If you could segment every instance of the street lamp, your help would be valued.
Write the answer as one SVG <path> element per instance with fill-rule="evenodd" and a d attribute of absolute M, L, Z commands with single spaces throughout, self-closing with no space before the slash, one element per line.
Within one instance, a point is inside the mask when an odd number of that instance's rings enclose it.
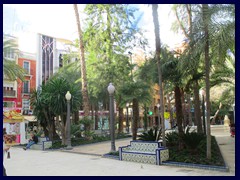
<path fill-rule="evenodd" d="M 110 115 L 110 125 L 111 141 L 111 151 L 115 151 L 115 132 L 114 123 L 115 125 L 114 120 L 115 122 L 114 117 L 114 107 L 113 96 L 115 89 L 115 88 L 112 83 L 109 83 L 109 85 L 107 89 L 109 93 L 110 101 L 109 105 Z"/>
<path fill-rule="evenodd" d="M 65 96 L 65 97 L 67 101 L 67 116 L 66 127 L 67 143 L 67 148 L 65 149 L 69 150 L 72 149 L 71 143 L 71 139 L 70 126 L 70 105 L 71 95 L 69 91 L 68 90 Z"/>
<path fill-rule="evenodd" d="M 161 126 L 160 121 L 160 104 L 158 102 L 157 106 L 158 110 L 158 126 L 160 127 Z"/>
<path fill-rule="evenodd" d="M 128 118 L 129 112 L 128 111 L 129 103 L 126 103 L 127 115 L 127 119 L 126 123 L 127 129 L 127 133 L 129 133 L 129 116 Z"/>

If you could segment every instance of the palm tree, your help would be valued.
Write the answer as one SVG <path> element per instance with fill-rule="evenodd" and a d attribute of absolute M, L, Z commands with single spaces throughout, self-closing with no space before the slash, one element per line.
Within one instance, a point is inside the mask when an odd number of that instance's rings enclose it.
<path fill-rule="evenodd" d="M 7 58 L 6 54 L 9 52 L 13 52 L 15 57 L 16 54 L 18 54 L 18 50 L 16 42 L 12 39 L 9 39 L 5 37 L 3 39 L 3 77 L 12 81 L 16 80 L 18 77 L 21 81 L 25 81 L 25 80 L 24 74 L 26 74 L 25 70 L 17 64 L 16 65 L 16 61 L 13 61 L 8 58 Z"/>
<path fill-rule="evenodd" d="M 119 87 L 119 94 L 121 94 L 123 99 L 124 104 L 127 102 L 132 102 L 133 114 L 133 121 L 132 128 L 133 140 L 136 140 L 137 136 L 138 123 L 139 119 L 139 104 L 143 104 L 148 103 L 151 101 L 151 95 L 150 88 L 148 84 L 142 81 L 137 80 L 133 82 L 126 82 L 123 86 Z"/>
<path fill-rule="evenodd" d="M 85 63 L 84 50 L 83 39 L 81 27 L 79 15 L 78 10 L 77 4 L 73 4 L 76 18 L 76 20 L 78 31 L 79 41 L 79 45 L 81 64 L 81 70 L 82 86 L 83 104 L 84 112 L 84 116 L 88 117 L 90 114 L 89 100 L 88 95 L 87 78 L 86 67 Z"/>
<path fill-rule="evenodd" d="M 210 119 L 210 77 L 209 79 L 210 73 L 210 67 L 209 48 L 209 32 L 208 28 L 209 22 L 209 15 L 208 4 L 202 4 L 202 12 L 204 28 L 204 32 L 205 46 L 204 51 L 205 49 L 205 74 L 206 92 L 206 105 L 207 115 L 206 119 L 207 125 L 206 123 L 207 133 L 207 158 L 210 159 L 211 159 L 211 138 Z"/>
<path fill-rule="evenodd" d="M 154 27 L 155 33 L 155 37 L 156 53 L 155 57 L 157 61 L 158 73 L 159 80 L 159 84 L 160 90 L 159 89 L 160 99 L 161 113 L 160 113 L 162 121 L 162 132 L 163 142 L 163 146 L 166 146 L 165 135 L 164 110 L 163 93 L 162 75 L 161 66 L 161 61 L 160 56 L 161 52 L 160 35 L 159 25 L 158 16 L 158 6 L 157 4 L 153 4 L 152 7 L 152 12 Z M 159 123 L 160 125 L 160 122 Z"/>

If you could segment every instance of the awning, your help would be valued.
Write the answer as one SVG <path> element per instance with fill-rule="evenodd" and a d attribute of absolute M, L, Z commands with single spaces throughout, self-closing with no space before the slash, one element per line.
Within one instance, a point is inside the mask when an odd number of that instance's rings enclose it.
<path fill-rule="evenodd" d="M 24 120 L 31 122 L 37 122 L 37 118 L 36 120 L 35 116 L 24 116 Z"/>

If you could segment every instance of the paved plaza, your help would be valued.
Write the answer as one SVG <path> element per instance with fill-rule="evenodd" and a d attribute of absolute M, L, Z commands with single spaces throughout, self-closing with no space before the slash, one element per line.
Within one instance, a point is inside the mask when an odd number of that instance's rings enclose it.
<path fill-rule="evenodd" d="M 75 147 L 70 151 L 63 150 L 45 151 L 32 150 L 26 151 L 19 147 L 13 147 L 11 150 L 11 159 L 5 159 L 4 162 L 8 176 L 235 176 L 235 138 L 230 137 L 229 128 L 222 126 L 215 126 L 211 128 L 212 130 L 212 134 L 216 136 L 219 145 L 230 172 L 223 172 L 189 168 L 151 165 L 147 164 L 138 163 L 115 160 L 113 159 L 103 158 L 102 155 L 110 151 L 110 141 Z M 131 138 L 119 140 L 116 141 L 116 150 L 119 146 L 128 145 Z"/>

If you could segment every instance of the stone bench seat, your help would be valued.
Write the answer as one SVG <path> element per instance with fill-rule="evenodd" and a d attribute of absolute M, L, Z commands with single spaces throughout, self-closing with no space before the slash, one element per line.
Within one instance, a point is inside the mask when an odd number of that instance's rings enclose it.
<path fill-rule="evenodd" d="M 131 140 L 130 145 L 121 147 L 119 147 L 119 158 L 120 160 L 137 162 L 153 164 L 159 165 L 163 163 L 161 162 L 168 160 L 169 156 L 169 152 L 167 148 L 163 147 L 161 142 L 149 141 L 132 141 Z"/>

